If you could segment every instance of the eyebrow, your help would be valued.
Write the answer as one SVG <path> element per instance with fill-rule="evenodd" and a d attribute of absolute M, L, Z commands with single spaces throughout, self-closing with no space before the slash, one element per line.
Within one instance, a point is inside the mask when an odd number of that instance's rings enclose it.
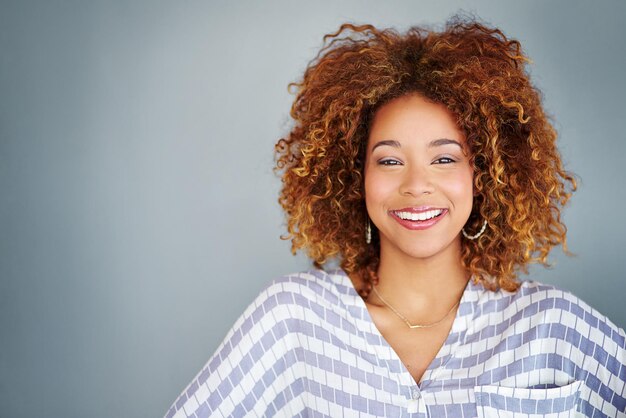
<path fill-rule="evenodd" d="M 383 140 L 378 142 L 372 147 L 372 151 L 381 146 L 390 146 L 396 148 L 401 148 L 401 144 L 398 141 L 394 140 Z"/>
<path fill-rule="evenodd" d="M 431 141 L 428 145 L 429 148 L 441 146 L 451 144 L 456 145 L 463 149 L 463 147 L 461 143 L 455 140 L 445 138 L 441 138 Z M 383 140 L 378 142 L 372 147 L 372 151 L 378 147 L 383 146 L 390 146 L 396 148 L 401 148 L 400 142 L 393 140 Z"/>
<path fill-rule="evenodd" d="M 461 143 L 453 139 L 441 138 L 442 139 L 437 139 L 430 142 L 428 146 L 429 148 L 446 145 L 451 144 L 457 145 L 458 146 L 462 149 L 464 148 L 463 147 Z"/>

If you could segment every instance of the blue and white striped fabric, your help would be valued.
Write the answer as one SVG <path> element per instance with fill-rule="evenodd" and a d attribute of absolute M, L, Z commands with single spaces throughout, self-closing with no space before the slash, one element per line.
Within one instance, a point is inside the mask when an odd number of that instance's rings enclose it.
<path fill-rule="evenodd" d="M 626 334 L 606 318 L 570 293 L 535 282 L 525 282 L 516 293 L 487 291 L 479 284 L 469 283 L 464 293 L 449 336 L 418 386 L 374 325 L 364 303 L 342 270 L 332 272 L 314 271 L 287 276 L 274 281 L 263 291 L 238 320 L 216 352 L 167 413 L 167 417 L 200 417 L 215 416 L 256 417 L 266 416 L 335 417 L 409 416 L 422 417 L 514 417 L 626 416 Z"/>

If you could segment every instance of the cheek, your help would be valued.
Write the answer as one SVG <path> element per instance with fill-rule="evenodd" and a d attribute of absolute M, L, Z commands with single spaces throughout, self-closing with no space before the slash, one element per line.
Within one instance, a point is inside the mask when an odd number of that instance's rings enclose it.
<path fill-rule="evenodd" d="M 376 183 L 371 174 L 369 175 L 366 174 L 364 184 L 365 197 L 366 205 L 370 212 L 372 203 L 376 200 L 377 194 L 377 189 L 375 186 Z"/>
<path fill-rule="evenodd" d="M 449 192 L 455 196 L 459 200 L 459 204 L 463 204 L 463 206 L 468 206 L 471 208 L 473 201 L 474 196 L 473 183 L 473 174 L 471 170 L 457 173 L 455 180 L 449 182 Z"/>
<path fill-rule="evenodd" d="M 470 167 L 447 171 L 436 178 L 436 186 L 438 189 L 446 194 L 451 198 L 457 200 L 457 205 L 466 200 L 473 201 L 473 173 Z"/>
<path fill-rule="evenodd" d="M 374 206 L 380 206 L 393 188 L 393 184 L 385 176 L 381 176 L 374 172 L 368 174 L 366 173 L 364 186 L 365 188 L 365 198 L 368 211 L 374 210 Z"/>

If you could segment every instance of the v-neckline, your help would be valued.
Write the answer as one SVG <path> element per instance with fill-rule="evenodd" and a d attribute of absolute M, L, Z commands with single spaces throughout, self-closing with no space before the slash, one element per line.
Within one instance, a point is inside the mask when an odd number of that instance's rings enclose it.
<path fill-rule="evenodd" d="M 354 297 L 356 306 L 362 311 L 360 319 L 368 323 L 370 327 L 368 331 L 377 337 L 384 345 L 374 345 L 375 349 L 380 357 L 392 359 L 396 363 L 397 369 L 401 371 L 398 375 L 401 384 L 408 386 L 417 386 L 420 390 L 425 388 L 431 382 L 435 379 L 439 371 L 444 367 L 459 344 L 464 337 L 469 326 L 469 319 L 474 310 L 474 307 L 469 295 L 475 285 L 470 277 L 464 289 L 451 327 L 447 337 L 435 356 L 422 375 L 420 381 L 416 383 L 411 374 L 402 361 L 397 353 L 381 333 L 372 318 L 365 302 L 357 292 L 352 281 L 346 273 L 340 268 L 336 273 L 342 276 L 345 281 L 347 281 L 346 286 Z M 387 352 L 379 352 L 384 349 Z"/>

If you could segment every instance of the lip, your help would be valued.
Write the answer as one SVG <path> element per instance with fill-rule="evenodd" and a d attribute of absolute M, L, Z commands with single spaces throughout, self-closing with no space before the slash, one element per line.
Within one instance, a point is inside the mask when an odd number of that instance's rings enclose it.
<path fill-rule="evenodd" d="M 424 230 L 432 227 L 438 223 L 448 213 L 448 209 L 443 208 L 424 206 L 412 207 L 393 210 L 388 212 L 391 217 L 403 227 L 410 230 Z M 441 214 L 433 218 L 422 221 L 414 221 L 400 218 L 397 214 L 399 212 L 421 213 L 433 210 L 442 210 Z"/>

